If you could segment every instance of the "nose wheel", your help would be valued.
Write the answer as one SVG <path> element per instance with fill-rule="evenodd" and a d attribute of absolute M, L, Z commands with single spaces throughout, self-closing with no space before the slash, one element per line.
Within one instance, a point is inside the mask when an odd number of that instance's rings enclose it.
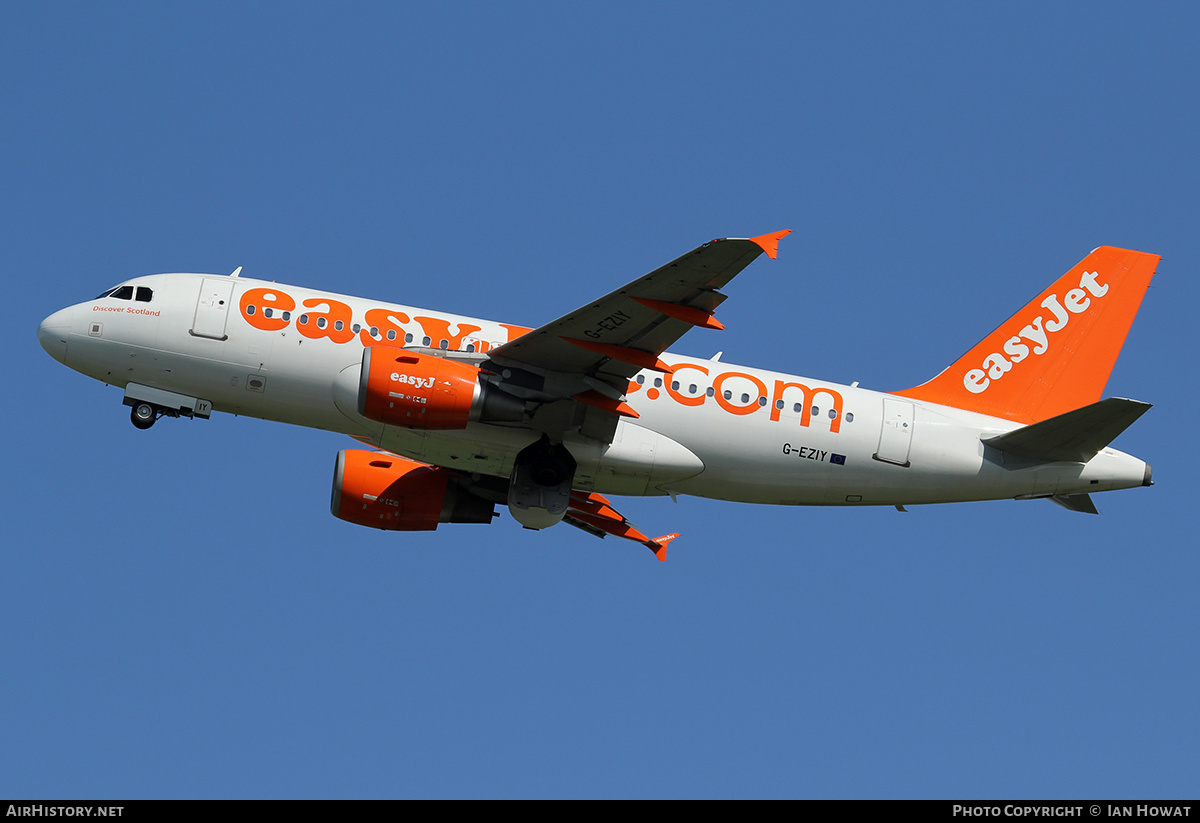
<path fill-rule="evenodd" d="M 158 410 L 154 405 L 144 402 L 138 402 L 133 405 L 131 409 L 131 421 L 136 428 L 143 430 L 149 429 L 154 424 L 158 417 Z"/>

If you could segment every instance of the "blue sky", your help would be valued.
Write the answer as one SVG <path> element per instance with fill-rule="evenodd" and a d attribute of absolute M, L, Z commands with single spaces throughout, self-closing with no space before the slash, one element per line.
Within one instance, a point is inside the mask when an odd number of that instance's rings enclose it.
<path fill-rule="evenodd" d="M 0 11 L 0 250 L 8 296 L 0 305 L 10 390 L 1 410 L 7 457 L 0 637 L 0 797 L 288 797 L 405 796 L 1194 797 L 1200 732 L 1194 446 L 1200 116 L 1200 15 L 1188 4 L 605 4 L 7 4 Z M 640 548 L 562 528 L 527 533 L 510 519 L 413 535 L 370 532 L 329 516 L 329 481 L 342 436 L 224 415 L 134 430 L 119 393 L 59 366 L 36 345 L 41 318 L 133 275 L 165 271 L 243 272 L 247 275 L 533 326 L 558 316 L 714 237 L 751 235 L 791 227 L 777 261 L 759 260 L 728 286 L 721 333 L 693 332 L 675 350 L 884 390 L 913 386 L 936 373 L 1099 244 L 1164 255 L 1106 392 L 1157 404 L 1114 444 L 1154 464 L 1155 487 L 1098 495 L 1099 518 L 1036 501 L 854 510 L 757 507 L 693 499 L 620 501 L 620 509 L 649 534 L 682 531 L 664 565 Z"/>

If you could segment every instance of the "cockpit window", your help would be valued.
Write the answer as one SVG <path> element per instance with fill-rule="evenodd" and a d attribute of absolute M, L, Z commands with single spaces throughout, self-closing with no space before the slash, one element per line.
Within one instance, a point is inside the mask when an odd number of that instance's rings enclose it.
<path fill-rule="evenodd" d="M 139 302 L 151 302 L 153 296 L 153 292 L 151 288 L 140 286 L 136 287 L 136 299 L 135 296 L 135 287 L 130 285 L 125 285 L 111 288 L 97 296 L 94 300 L 100 300 L 106 298 L 110 298 L 124 300 L 135 300 Z"/>

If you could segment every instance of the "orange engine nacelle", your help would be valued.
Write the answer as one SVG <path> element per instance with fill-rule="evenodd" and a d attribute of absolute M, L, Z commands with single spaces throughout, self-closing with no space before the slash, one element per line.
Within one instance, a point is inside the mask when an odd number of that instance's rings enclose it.
<path fill-rule="evenodd" d="M 366 418 L 387 424 L 420 429 L 463 429 L 471 421 L 494 422 L 520 422 L 524 411 L 524 401 L 480 381 L 480 370 L 473 365 L 398 348 L 374 346 L 365 348 L 360 375 L 358 411 Z"/>
<path fill-rule="evenodd" d="M 379 529 L 411 531 L 436 529 L 439 523 L 488 523 L 495 515 L 494 504 L 474 495 L 451 481 L 449 471 L 387 454 L 360 450 L 342 450 L 337 455 L 331 502 L 332 514 L 342 520 Z"/>

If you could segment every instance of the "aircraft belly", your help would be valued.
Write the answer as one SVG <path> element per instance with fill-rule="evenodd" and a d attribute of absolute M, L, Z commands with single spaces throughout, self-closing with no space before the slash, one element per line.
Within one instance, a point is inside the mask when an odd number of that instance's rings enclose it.
<path fill-rule="evenodd" d="M 536 435 L 526 430 L 513 429 L 482 433 L 481 429 L 498 429 L 499 427 L 472 425 L 461 431 L 423 431 L 396 426 L 386 426 L 377 442 L 382 449 L 430 464 L 471 473 L 507 478 L 511 472 L 514 458 L 520 450 L 536 440 Z"/>
<path fill-rule="evenodd" d="M 578 489 L 617 495 L 641 496 L 667 494 L 661 487 L 702 472 L 705 466 L 696 455 L 671 439 L 633 424 L 622 423 L 612 444 L 605 444 L 577 435 L 568 435 L 563 441 L 577 463 L 574 487 Z M 474 473 L 508 478 L 517 454 L 539 438 L 531 429 L 483 424 L 472 424 L 462 431 L 439 431 L 417 432 L 394 426 L 386 427 L 380 437 L 370 439 L 383 449 L 432 464 Z"/>

